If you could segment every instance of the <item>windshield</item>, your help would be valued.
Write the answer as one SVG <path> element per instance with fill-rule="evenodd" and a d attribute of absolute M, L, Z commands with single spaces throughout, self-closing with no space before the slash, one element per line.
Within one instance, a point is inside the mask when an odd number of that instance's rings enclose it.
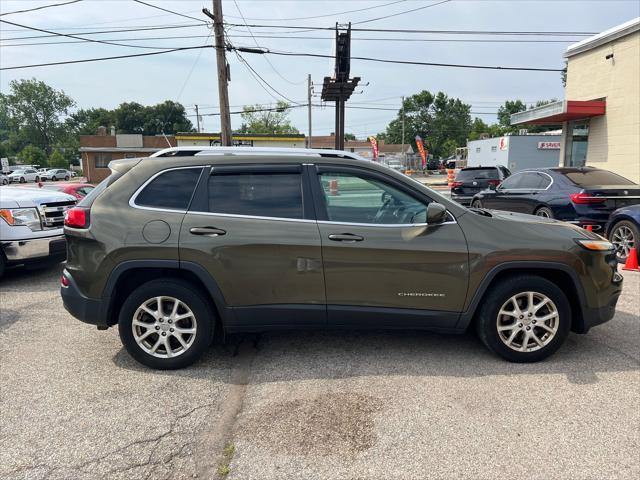
<path fill-rule="evenodd" d="M 600 185 L 634 185 L 634 183 L 626 178 L 606 170 L 582 170 L 578 171 L 564 172 L 565 176 L 575 184 L 582 187 L 586 187 Z"/>

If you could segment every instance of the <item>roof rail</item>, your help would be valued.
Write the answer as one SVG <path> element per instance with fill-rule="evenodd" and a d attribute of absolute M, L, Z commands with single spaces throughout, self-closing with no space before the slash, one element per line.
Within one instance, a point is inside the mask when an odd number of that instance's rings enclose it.
<path fill-rule="evenodd" d="M 212 155 L 284 155 L 315 156 L 331 158 L 348 158 L 360 160 L 367 160 L 355 153 L 338 150 L 318 149 L 296 148 L 252 147 L 194 146 L 180 146 L 167 148 L 154 153 L 149 157 L 189 156 Z"/>

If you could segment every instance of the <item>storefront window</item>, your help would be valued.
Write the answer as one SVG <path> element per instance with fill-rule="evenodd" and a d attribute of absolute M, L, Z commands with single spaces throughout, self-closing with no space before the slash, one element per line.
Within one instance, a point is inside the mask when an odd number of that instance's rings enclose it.
<path fill-rule="evenodd" d="M 567 126 L 567 138 L 565 152 L 565 157 L 564 166 L 584 166 L 586 163 L 587 150 L 588 144 L 589 122 L 588 120 L 570 121 Z"/>

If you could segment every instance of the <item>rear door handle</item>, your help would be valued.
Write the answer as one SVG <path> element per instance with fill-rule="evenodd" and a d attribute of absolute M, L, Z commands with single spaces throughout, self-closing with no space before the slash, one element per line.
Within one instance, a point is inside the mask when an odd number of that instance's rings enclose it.
<path fill-rule="evenodd" d="M 190 233 L 195 235 L 199 235 L 212 237 L 221 236 L 226 234 L 225 230 L 214 227 L 193 227 L 190 229 Z"/>
<path fill-rule="evenodd" d="M 338 241 L 348 243 L 352 243 L 362 241 L 364 240 L 364 237 L 359 236 L 354 234 L 346 233 L 342 234 L 331 234 L 327 237 L 333 241 Z"/>

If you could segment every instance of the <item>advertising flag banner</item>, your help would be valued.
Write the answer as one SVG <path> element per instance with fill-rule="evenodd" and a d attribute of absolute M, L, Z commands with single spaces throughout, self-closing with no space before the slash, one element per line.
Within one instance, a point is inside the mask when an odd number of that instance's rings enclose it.
<path fill-rule="evenodd" d="M 422 170 L 426 167 L 426 152 L 424 146 L 423 140 L 420 136 L 416 136 L 415 141 L 421 157 Z"/>
<path fill-rule="evenodd" d="M 373 160 L 377 162 L 379 150 L 378 149 L 378 144 L 377 140 L 374 136 L 370 136 L 369 139 L 370 142 L 372 147 L 373 156 Z"/>

